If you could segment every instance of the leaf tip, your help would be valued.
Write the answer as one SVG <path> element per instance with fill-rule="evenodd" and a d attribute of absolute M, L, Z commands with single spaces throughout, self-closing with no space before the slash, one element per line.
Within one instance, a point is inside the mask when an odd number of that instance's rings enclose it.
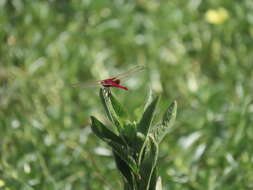
<path fill-rule="evenodd" d="M 96 119 L 95 118 L 94 116 L 90 116 L 91 123 L 92 122 Z"/>

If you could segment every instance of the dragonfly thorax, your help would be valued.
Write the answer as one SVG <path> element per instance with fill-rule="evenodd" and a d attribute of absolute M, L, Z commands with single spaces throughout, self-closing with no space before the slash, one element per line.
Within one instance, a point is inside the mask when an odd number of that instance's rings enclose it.
<path fill-rule="evenodd" d="M 100 82 L 102 86 L 103 85 L 105 87 L 109 87 L 114 86 L 114 84 L 120 85 L 118 84 L 120 84 L 120 80 L 119 79 L 115 79 L 114 78 L 110 79 L 107 79 L 103 80 Z"/>

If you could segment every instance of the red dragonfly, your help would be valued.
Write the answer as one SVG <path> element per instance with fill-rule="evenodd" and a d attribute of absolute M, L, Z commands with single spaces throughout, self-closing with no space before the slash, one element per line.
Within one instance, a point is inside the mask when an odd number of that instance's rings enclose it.
<path fill-rule="evenodd" d="M 102 86 L 107 88 L 112 87 L 118 88 L 126 90 L 128 90 L 128 88 L 124 86 L 121 85 L 122 81 L 129 78 L 132 75 L 143 70 L 144 70 L 145 67 L 144 66 L 140 66 L 138 65 L 127 71 L 113 77 L 111 77 L 107 79 L 94 81 L 81 83 L 75 84 L 74 84 L 71 86 L 78 87 L 84 87 L 98 85 L 102 85 Z"/>

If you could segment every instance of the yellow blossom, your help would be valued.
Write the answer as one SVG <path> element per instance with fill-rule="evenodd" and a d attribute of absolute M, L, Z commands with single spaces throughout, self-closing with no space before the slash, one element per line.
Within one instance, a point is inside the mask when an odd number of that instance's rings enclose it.
<path fill-rule="evenodd" d="M 219 8 L 217 9 L 210 9 L 206 12 L 205 17 L 208 22 L 212 24 L 221 24 L 229 18 L 229 14 L 227 10 L 224 8 Z"/>
<path fill-rule="evenodd" d="M 4 186 L 5 186 L 5 182 L 4 181 L 0 179 L 0 188 Z"/>

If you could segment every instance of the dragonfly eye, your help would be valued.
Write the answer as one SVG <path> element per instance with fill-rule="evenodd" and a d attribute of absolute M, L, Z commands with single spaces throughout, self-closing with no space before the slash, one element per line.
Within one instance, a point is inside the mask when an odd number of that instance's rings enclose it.
<path fill-rule="evenodd" d="M 116 84 L 120 84 L 120 80 L 118 79 L 114 81 Z"/>

